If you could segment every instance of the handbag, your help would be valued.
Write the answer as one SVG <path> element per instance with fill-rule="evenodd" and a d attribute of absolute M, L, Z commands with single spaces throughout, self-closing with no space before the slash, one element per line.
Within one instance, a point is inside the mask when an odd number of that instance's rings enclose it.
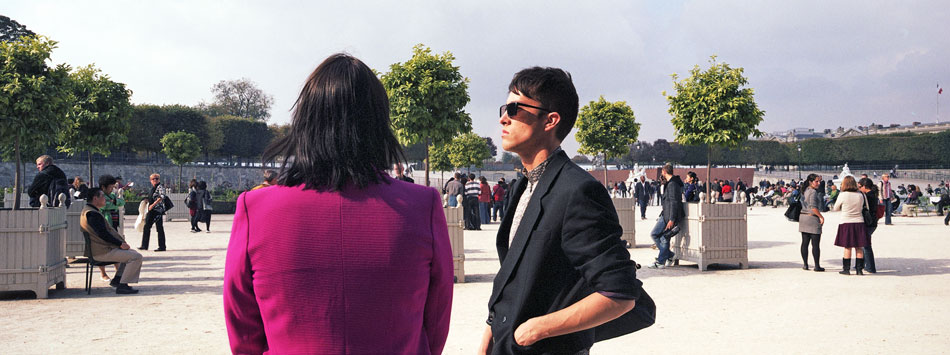
<path fill-rule="evenodd" d="M 862 216 L 864 223 L 865 227 L 876 227 L 877 223 L 877 219 L 872 215 L 869 209 L 869 205 L 867 201 L 866 196 L 862 193 L 864 205 L 862 209 Z"/>
<path fill-rule="evenodd" d="M 174 204 L 168 196 L 164 195 L 163 194 L 162 202 L 163 200 L 164 211 L 166 212 L 173 208 L 174 208 Z"/>
<path fill-rule="evenodd" d="M 876 206 L 875 217 L 878 219 L 884 217 L 885 213 L 885 208 L 883 204 L 879 204 Z"/>
<path fill-rule="evenodd" d="M 795 201 L 797 202 L 790 203 L 784 215 L 790 221 L 798 222 L 802 209 L 802 205 L 800 201 Z"/>

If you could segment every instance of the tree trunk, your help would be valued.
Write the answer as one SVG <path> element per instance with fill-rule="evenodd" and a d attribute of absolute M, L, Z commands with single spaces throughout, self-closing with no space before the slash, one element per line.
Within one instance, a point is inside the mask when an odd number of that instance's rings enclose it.
<path fill-rule="evenodd" d="M 180 193 L 182 190 L 182 176 L 183 164 L 179 164 L 178 185 L 177 183 L 176 192 Z"/>
<path fill-rule="evenodd" d="M 604 152 L 604 159 L 603 163 L 605 170 L 604 175 L 605 179 L 604 181 L 604 185 L 607 189 L 609 193 L 610 190 L 610 186 L 608 184 L 607 164 L 607 161 L 608 157 L 606 152 Z"/>
<path fill-rule="evenodd" d="M 707 145 L 707 169 L 706 180 L 705 187 L 706 185 L 705 203 L 709 203 L 710 201 L 711 181 L 710 176 L 711 178 L 711 168 L 712 170 L 711 161 L 711 145 Z"/>
<path fill-rule="evenodd" d="M 430 170 L 430 156 L 429 152 L 430 140 L 429 138 L 426 138 L 426 147 L 425 168 L 425 182 L 426 186 L 430 186 L 429 174 Z"/>
<path fill-rule="evenodd" d="M 15 141 L 15 153 L 14 151 L 16 167 L 15 171 L 14 202 L 13 209 L 16 210 L 20 209 L 22 187 L 20 182 L 21 178 L 21 168 L 20 145 L 20 138 L 18 134 Z"/>
<path fill-rule="evenodd" d="M 93 171 L 91 159 L 91 155 L 92 153 L 90 149 L 87 156 L 88 160 L 88 166 L 89 180 L 90 187 L 94 186 L 98 186 L 97 184 L 95 185 L 96 180 L 93 179 Z"/>

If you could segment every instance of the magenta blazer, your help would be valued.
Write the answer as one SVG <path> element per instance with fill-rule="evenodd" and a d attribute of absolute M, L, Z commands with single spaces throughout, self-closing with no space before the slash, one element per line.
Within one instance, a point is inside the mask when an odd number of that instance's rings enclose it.
<path fill-rule="evenodd" d="M 298 187 L 274 186 L 243 193 L 238 199 L 226 259 L 223 294 L 225 317 L 232 352 L 243 354 L 276 353 L 365 354 L 369 353 L 438 354 L 442 352 L 448 332 L 453 290 L 453 263 L 446 222 L 439 196 L 435 189 L 387 178 L 386 183 L 371 185 L 361 190 L 350 188 L 335 192 L 319 192 Z"/>

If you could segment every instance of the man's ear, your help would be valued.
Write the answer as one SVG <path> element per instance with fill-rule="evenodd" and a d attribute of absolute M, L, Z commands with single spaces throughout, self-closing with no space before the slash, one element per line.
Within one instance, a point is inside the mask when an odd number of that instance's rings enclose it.
<path fill-rule="evenodd" d="M 560 122 L 560 117 L 559 113 L 555 112 L 550 112 L 546 117 L 545 121 L 544 130 L 547 131 L 556 130 Z"/>

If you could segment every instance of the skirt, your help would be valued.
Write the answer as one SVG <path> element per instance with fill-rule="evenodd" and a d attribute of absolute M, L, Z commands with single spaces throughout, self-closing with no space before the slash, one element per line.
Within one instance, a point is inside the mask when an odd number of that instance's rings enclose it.
<path fill-rule="evenodd" d="M 870 246 L 870 243 L 867 232 L 866 227 L 863 222 L 859 222 L 855 223 L 845 223 L 839 224 L 837 233 L 834 245 L 845 248 L 861 248 Z"/>

